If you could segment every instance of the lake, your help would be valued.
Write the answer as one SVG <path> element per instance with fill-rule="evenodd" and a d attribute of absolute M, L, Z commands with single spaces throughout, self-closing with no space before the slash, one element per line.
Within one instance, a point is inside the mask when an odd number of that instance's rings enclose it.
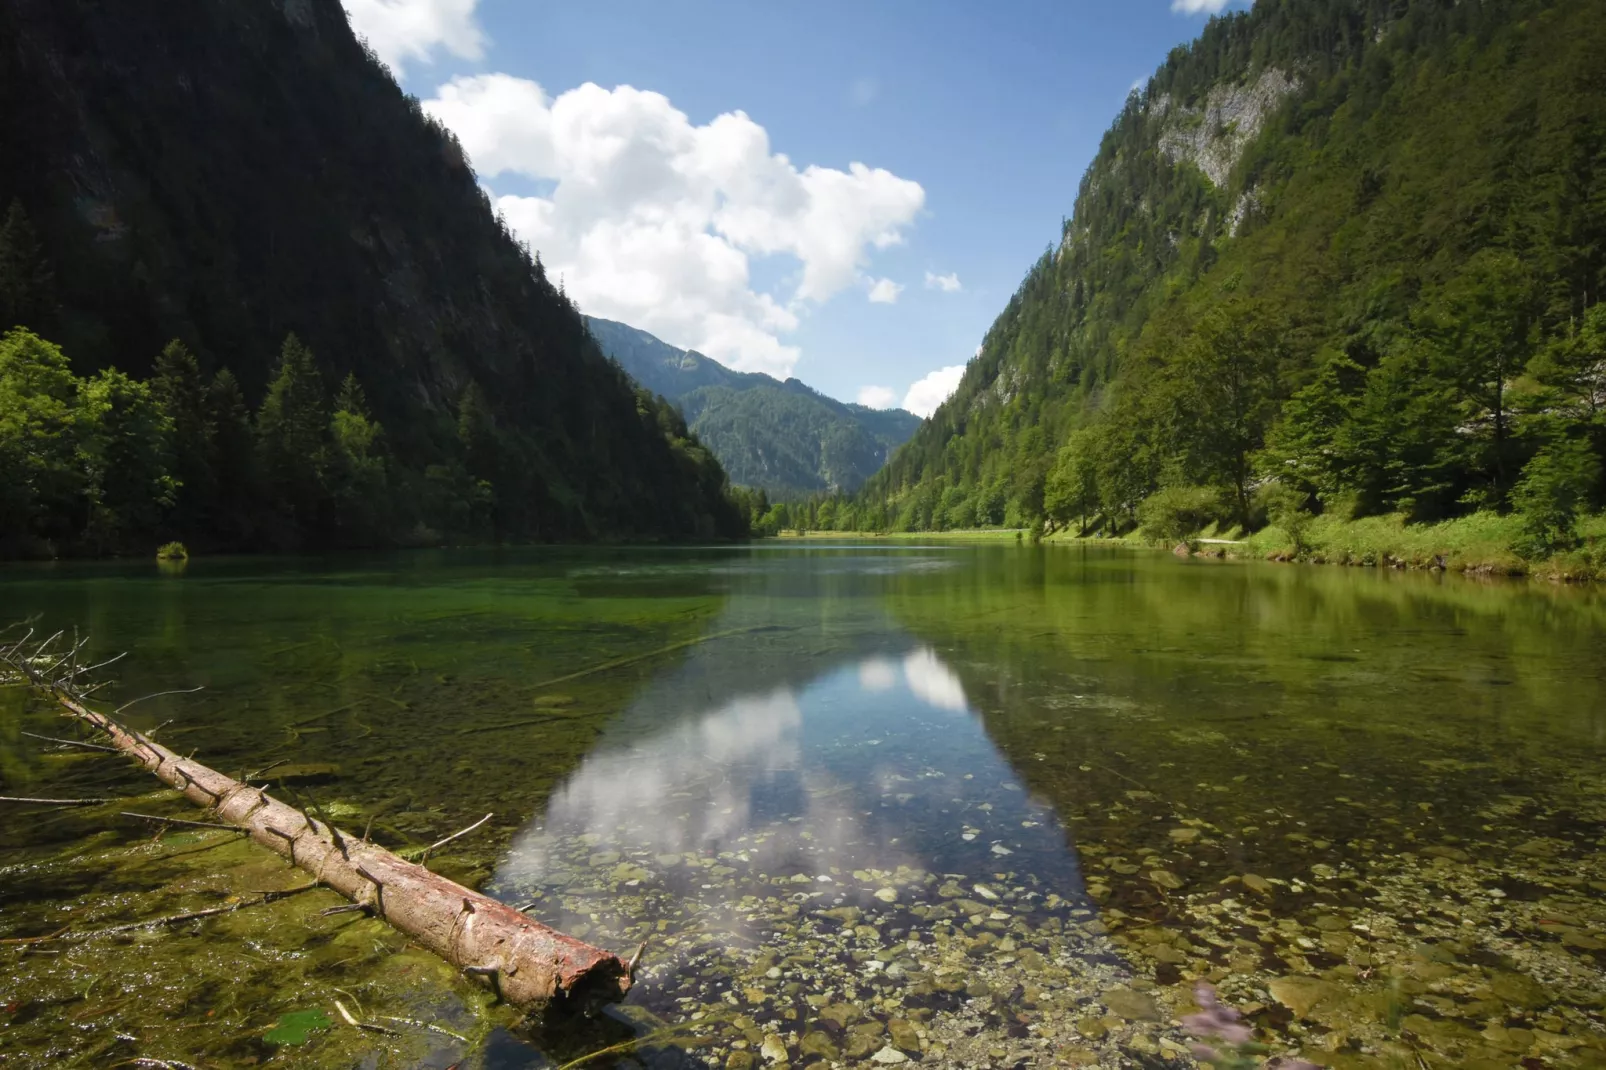
<path fill-rule="evenodd" d="M 493 814 L 429 864 L 580 937 L 626 954 L 645 941 L 644 968 L 627 1003 L 590 1016 L 556 1010 L 524 1022 L 436 959 L 322 889 L 256 906 L 256 893 L 303 886 L 301 873 L 233 834 L 120 816 L 205 817 L 124 760 L 23 735 L 72 736 L 75 728 L 18 687 L 0 688 L 0 795 L 118 798 L 95 808 L 0 807 L 0 1062 L 15 1067 L 136 1065 L 510 1068 L 567 1066 L 742 1067 L 823 1064 L 1152 1067 L 1193 1065 L 1178 1018 L 1202 978 L 1251 1021 L 1271 1049 L 1335 1067 L 1606 1067 L 1606 603 L 1597 592 L 1419 574 L 1204 560 L 1094 546 L 877 542 L 774 542 L 734 548 L 429 552 L 331 560 L 197 559 L 181 569 L 119 562 L 0 569 L 0 616 L 86 632 L 97 655 L 127 651 L 106 694 L 115 703 L 166 690 L 124 714 L 172 747 L 233 774 L 259 772 L 277 794 L 395 849 L 421 847 Z M 99 931 L 243 900 L 240 911 L 157 928 Z"/>

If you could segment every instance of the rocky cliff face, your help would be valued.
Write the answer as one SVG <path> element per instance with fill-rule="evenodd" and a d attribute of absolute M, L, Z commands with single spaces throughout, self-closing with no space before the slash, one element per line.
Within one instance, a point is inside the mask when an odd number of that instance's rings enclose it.
<path fill-rule="evenodd" d="M 1216 188 L 1227 188 L 1233 170 L 1246 147 L 1256 138 L 1270 114 L 1299 87 L 1297 81 L 1278 69 L 1269 68 L 1249 83 L 1215 86 L 1200 104 L 1192 107 L 1176 102 L 1170 94 L 1162 94 L 1148 106 L 1151 114 L 1166 124 L 1158 140 L 1159 151 L 1173 163 L 1189 163 L 1199 168 Z"/>

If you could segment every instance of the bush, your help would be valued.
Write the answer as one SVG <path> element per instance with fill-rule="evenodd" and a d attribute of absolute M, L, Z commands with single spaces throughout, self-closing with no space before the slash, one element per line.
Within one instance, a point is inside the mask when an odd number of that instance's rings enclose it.
<path fill-rule="evenodd" d="M 1280 529 L 1290 540 L 1292 551 L 1296 556 L 1304 556 L 1310 550 L 1309 533 L 1314 516 L 1305 509 L 1306 496 L 1291 488 L 1278 484 L 1273 484 L 1264 488 L 1257 496 L 1257 502 L 1264 510 L 1269 521 Z"/>
<path fill-rule="evenodd" d="M 1138 516 L 1145 536 L 1170 543 L 1181 542 L 1223 516 L 1221 497 L 1217 490 L 1209 487 L 1177 485 L 1163 488 L 1143 501 L 1138 508 Z"/>
<path fill-rule="evenodd" d="M 1600 475 L 1600 461 L 1586 440 L 1567 438 L 1539 451 L 1525 467 L 1511 498 L 1522 521 L 1523 536 L 1517 550 L 1526 557 L 1541 557 L 1577 545 L 1577 522 Z"/>
<path fill-rule="evenodd" d="M 159 561 L 179 561 L 188 560 L 189 552 L 183 543 L 178 541 L 171 541 L 158 548 L 156 556 Z"/>

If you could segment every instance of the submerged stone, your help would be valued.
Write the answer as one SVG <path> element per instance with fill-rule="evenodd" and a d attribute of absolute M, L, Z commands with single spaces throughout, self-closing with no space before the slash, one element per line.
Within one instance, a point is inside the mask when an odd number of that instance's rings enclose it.
<path fill-rule="evenodd" d="M 1290 1010 L 1298 1018 L 1305 1018 L 1317 1006 L 1332 997 L 1339 991 L 1335 985 L 1316 977 L 1295 975 L 1276 979 L 1269 983 L 1268 989 L 1274 999 Z"/>
<path fill-rule="evenodd" d="M 1106 1006 L 1115 1014 L 1123 1019 L 1152 1021 L 1159 1019 L 1159 1009 L 1152 997 L 1125 987 L 1118 987 L 1105 992 L 1101 997 Z"/>

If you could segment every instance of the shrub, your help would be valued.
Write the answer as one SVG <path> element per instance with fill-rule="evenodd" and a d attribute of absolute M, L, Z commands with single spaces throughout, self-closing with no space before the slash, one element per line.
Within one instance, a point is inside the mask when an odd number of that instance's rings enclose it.
<path fill-rule="evenodd" d="M 163 561 L 179 561 L 188 560 L 189 553 L 183 542 L 173 541 L 165 544 L 158 548 L 156 555 L 157 559 Z"/>
<path fill-rule="evenodd" d="M 1530 460 L 1513 492 L 1512 499 L 1522 521 L 1523 535 L 1517 550 L 1527 557 L 1540 557 L 1574 546 L 1577 541 L 1577 522 L 1600 475 L 1600 461 L 1586 440 L 1566 438 L 1542 449 Z"/>
<path fill-rule="evenodd" d="M 1222 505 L 1220 495 L 1214 488 L 1198 486 L 1177 485 L 1163 488 L 1143 501 L 1138 508 L 1138 516 L 1146 536 L 1170 543 L 1181 542 L 1221 517 Z"/>
<path fill-rule="evenodd" d="M 1278 484 L 1273 484 L 1263 489 L 1257 497 L 1271 523 L 1281 529 L 1291 542 L 1293 553 L 1297 556 L 1304 556 L 1310 550 L 1309 537 L 1310 527 L 1314 517 L 1305 508 L 1305 496 L 1294 489 Z"/>

